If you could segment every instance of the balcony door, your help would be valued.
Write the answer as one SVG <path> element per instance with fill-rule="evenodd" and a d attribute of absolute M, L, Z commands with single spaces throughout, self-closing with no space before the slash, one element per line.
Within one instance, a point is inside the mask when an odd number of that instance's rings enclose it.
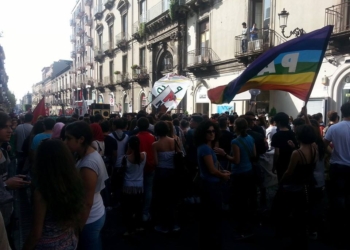
<path fill-rule="evenodd" d="M 122 37 L 122 38 L 126 39 L 128 28 L 127 13 L 125 13 L 122 17 L 122 34 L 123 32 Z"/>
<path fill-rule="evenodd" d="M 199 43 L 199 48 L 200 50 L 198 54 L 201 56 L 201 60 L 205 60 L 209 58 L 209 52 L 208 54 L 209 44 L 210 33 L 209 28 L 209 19 L 206 20 L 200 23 L 199 30 L 199 35 L 200 35 L 199 39 L 200 45 Z"/>

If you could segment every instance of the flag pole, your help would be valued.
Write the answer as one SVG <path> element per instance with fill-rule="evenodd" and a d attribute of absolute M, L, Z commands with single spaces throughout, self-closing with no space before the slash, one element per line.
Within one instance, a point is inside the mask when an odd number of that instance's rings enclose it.
<path fill-rule="evenodd" d="M 315 73 L 311 86 L 307 95 L 307 98 L 305 100 L 304 106 L 305 108 L 307 104 L 311 95 L 311 93 L 315 84 L 319 71 L 321 67 L 322 63 L 319 63 L 315 72 Z M 333 29 L 333 28 L 328 30 L 328 33 L 325 40 L 324 41 L 323 48 L 320 57 L 322 60 L 323 62 L 324 55 L 327 48 L 331 33 L 332 33 Z"/>

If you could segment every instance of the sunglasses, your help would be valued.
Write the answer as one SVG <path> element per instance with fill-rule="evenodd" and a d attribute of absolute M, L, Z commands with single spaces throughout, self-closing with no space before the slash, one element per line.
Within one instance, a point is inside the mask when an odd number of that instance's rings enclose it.
<path fill-rule="evenodd" d="M 209 134 L 215 134 L 215 130 L 207 130 L 206 133 Z"/>

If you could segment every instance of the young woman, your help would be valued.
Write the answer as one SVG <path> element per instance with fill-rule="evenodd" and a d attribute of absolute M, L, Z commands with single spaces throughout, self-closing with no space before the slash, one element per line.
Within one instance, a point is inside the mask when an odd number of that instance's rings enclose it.
<path fill-rule="evenodd" d="M 154 180 L 154 198 L 155 210 L 154 214 L 156 226 L 155 225 L 155 230 L 162 233 L 166 233 L 170 230 L 174 230 L 176 231 L 180 229 L 175 222 L 175 208 L 177 200 L 176 191 L 176 182 L 174 174 L 174 159 L 175 151 L 180 151 L 180 148 L 176 146 L 175 139 L 169 137 L 169 125 L 164 121 L 160 121 L 155 126 L 155 133 L 158 137 L 158 141 L 154 142 L 152 146 L 156 168 Z"/>
<path fill-rule="evenodd" d="M 70 150 L 77 155 L 78 161 L 76 164 L 83 182 L 85 194 L 84 205 L 80 220 L 82 228 L 83 228 L 79 239 L 79 249 L 94 249 L 98 250 L 102 249 L 100 233 L 105 221 L 105 209 L 100 192 L 105 188 L 105 182 L 108 178 L 108 176 L 105 165 L 101 156 L 91 145 L 93 138 L 91 127 L 86 122 L 80 121 L 76 121 L 66 126 L 65 133 L 65 142 Z"/>
<path fill-rule="evenodd" d="M 314 128 L 309 125 L 301 125 L 295 129 L 297 141 L 299 142 L 300 148 L 297 150 L 293 151 L 289 165 L 281 180 L 280 185 L 282 191 L 284 191 L 283 195 L 286 197 L 284 205 L 281 212 L 286 216 L 292 213 L 292 228 L 291 232 L 293 247 L 293 249 L 301 248 L 306 250 L 308 240 L 307 229 L 310 216 L 310 192 L 316 183 L 314 176 L 314 172 L 317 162 L 319 159 L 318 152 L 318 148 L 315 143 L 317 139 Z M 283 220 L 285 218 L 279 218 Z"/>
<path fill-rule="evenodd" d="M 245 118 L 237 118 L 234 123 L 234 130 L 237 136 L 238 137 L 231 142 L 232 149 L 231 147 L 232 156 L 227 154 L 224 150 L 215 148 L 215 152 L 226 157 L 231 163 L 231 169 L 232 173 L 231 180 L 231 208 L 233 215 L 237 222 L 236 234 L 235 237 L 237 240 L 246 238 L 252 236 L 253 233 L 252 222 L 253 217 L 256 210 L 256 199 L 257 189 L 254 176 L 251 160 L 256 157 L 256 152 L 254 140 L 251 136 L 247 134 L 248 124 Z"/>
<path fill-rule="evenodd" d="M 129 154 L 126 157 L 126 166 L 123 187 L 122 205 L 123 217 L 126 228 L 127 226 L 127 231 L 123 236 L 129 236 L 134 233 L 139 226 L 142 220 L 142 210 L 143 186 L 143 174 L 144 168 L 146 161 L 146 152 L 140 152 L 140 139 L 136 136 L 131 136 L 128 142 L 128 150 Z"/>
<path fill-rule="evenodd" d="M 201 200 L 200 219 L 200 229 L 199 234 L 200 236 L 199 249 L 221 249 L 221 227 L 222 201 L 222 190 L 221 181 L 228 181 L 230 177 L 230 173 L 225 171 L 221 171 L 218 165 L 218 161 L 215 153 L 213 149 L 219 137 L 219 130 L 216 124 L 210 121 L 207 121 L 200 123 L 195 132 L 195 142 L 197 146 L 197 157 L 200 177 L 202 185 L 200 200 Z"/>
<path fill-rule="evenodd" d="M 34 219 L 30 233 L 24 245 L 24 249 L 76 249 L 78 241 L 76 234 L 80 225 L 79 216 L 83 207 L 83 201 L 84 199 L 82 182 L 76 169 L 73 157 L 64 143 L 60 140 L 44 140 L 38 147 L 34 168 L 37 178 L 37 186 L 34 192 L 33 198 L 34 212 Z"/>

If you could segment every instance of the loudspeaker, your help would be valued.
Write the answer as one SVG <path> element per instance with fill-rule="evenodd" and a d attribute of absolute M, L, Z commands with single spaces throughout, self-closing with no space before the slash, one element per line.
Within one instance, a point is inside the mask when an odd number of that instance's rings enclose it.
<path fill-rule="evenodd" d="M 101 109 L 99 110 L 106 109 L 110 109 L 110 104 L 105 104 L 93 103 L 90 105 L 91 109 Z"/>
<path fill-rule="evenodd" d="M 101 113 L 104 118 L 109 118 L 110 114 L 110 109 L 104 109 L 100 111 L 102 112 Z"/>
<path fill-rule="evenodd" d="M 92 111 L 92 115 L 101 114 L 101 110 L 99 109 L 93 109 Z"/>

